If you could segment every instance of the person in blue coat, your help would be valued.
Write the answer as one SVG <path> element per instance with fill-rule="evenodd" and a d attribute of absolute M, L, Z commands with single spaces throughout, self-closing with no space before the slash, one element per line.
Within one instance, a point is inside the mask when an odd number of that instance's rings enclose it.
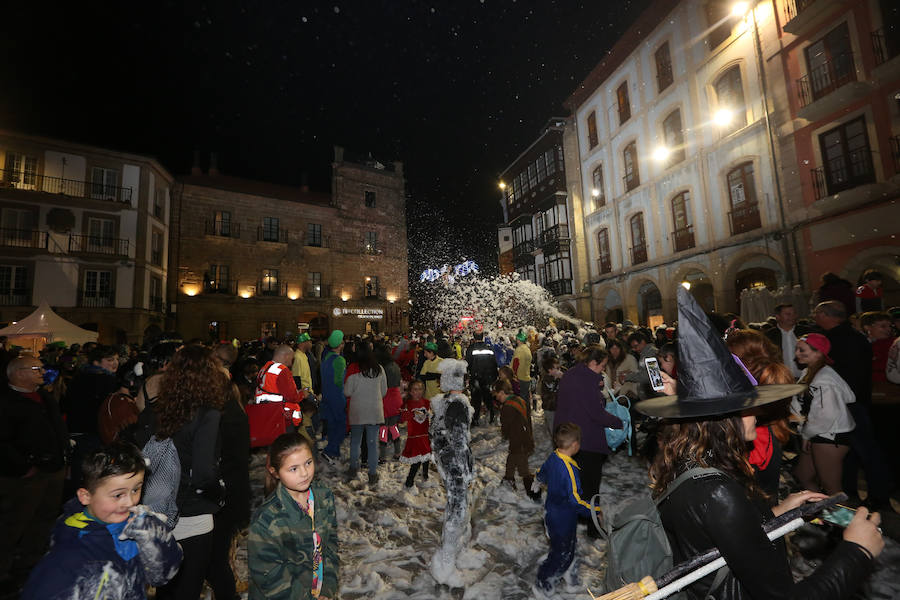
<path fill-rule="evenodd" d="M 324 432 L 328 439 L 328 443 L 322 453 L 323 457 L 330 463 L 334 463 L 340 459 L 340 447 L 346 435 L 347 421 L 347 400 L 343 392 L 344 378 L 347 362 L 341 354 L 344 344 L 344 333 L 340 330 L 334 330 L 327 339 L 329 350 L 323 355 L 320 368 L 323 400 L 320 407 L 321 415 L 321 420 L 325 423 Z"/>
<path fill-rule="evenodd" d="M 573 564 L 575 557 L 577 524 L 579 517 L 591 518 L 592 509 L 600 519 L 602 515 L 599 508 L 592 508 L 590 503 L 581 496 L 580 469 L 573 456 L 578 453 L 581 443 L 581 431 L 579 426 L 569 421 L 556 426 L 553 437 L 555 450 L 546 460 L 537 474 L 537 481 L 547 486 L 545 506 L 545 525 L 550 541 L 550 549 L 547 557 L 538 569 L 534 592 L 539 598 L 552 596 L 554 588 L 565 574 L 568 585 L 577 585 L 577 565 Z"/>

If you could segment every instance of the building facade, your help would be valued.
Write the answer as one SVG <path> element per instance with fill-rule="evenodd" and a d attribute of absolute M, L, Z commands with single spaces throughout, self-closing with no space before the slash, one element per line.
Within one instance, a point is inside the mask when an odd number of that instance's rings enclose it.
<path fill-rule="evenodd" d="M 0 321 L 10 323 L 30 313 L 44 299 L 63 317 L 84 328 L 98 331 L 98 340 L 104 343 L 140 342 L 146 333 L 160 330 L 165 326 L 170 198 L 173 177 L 153 158 L 0 130 Z"/>
<path fill-rule="evenodd" d="M 584 260 L 577 250 L 576 226 L 580 211 L 573 204 L 568 195 L 563 145 L 567 119 L 555 118 L 549 121 L 540 135 L 501 175 L 502 204 L 507 222 L 499 227 L 501 255 L 501 272 L 510 267 L 522 277 L 546 288 L 557 300 L 562 311 L 573 316 L 585 312 L 578 302 L 582 297 L 582 280 L 576 277 L 581 272 L 577 267 L 579 259 Z M 504 241 L 502 236 L 511 236 L 511 240 Z M 510 253 L 504 256 L 504 250 Z"/>
<path fill-rule="evenodd" d="M 762 286 L 773 289 L 797 283 L 797 271 L 789 259 L 778 174 L 772 150 L 773 125 L 768 118 L 762 63 L 757 36 L 767 48 L 777 42 L 773 27 L 754 27 L 747 17 L 733 12 L 733 4 L 716 0 L 657 0 L 642 14 L 565 103 L 572 110 L 576 141 L 566 159 L 571 164 L 578 164 L 591 289 L 593 317 L 596 321 L 629 319 L 642 324 L 657 324 L 676 317 L 675 292 L 679 284 L 687 285 L 707 310 L 738 311 L 741 290 Z M 757 15 L 773 10 L 770 2 L 756 4 Z"/>
<path fill-rule="evenodd" d="M 195 171 L 177 182 L 172 233 L 173 263 L 178 265 L 171 287 L 178 329 L 186 338 L 217 339 L 252 339 L 272 335 L 281 337 L 306 331 L 321 337 L 336 328 L 348 333 L 404 331 L 408 326 L 407 243 L 405 211 L 405 184 L 401 163 L 384 165 L 375 161 L 345 161 L 343 148 L 335 148 L 331 194 L 311 193 L 307 188 L 276 185 L 221 175 L 214 168 L 205 174 Z"/>
<path fill-rule="evenodd" d="M 774 11 L 756 15 L 761 27 L 770 27 L 778 33 L 777 44 L 764 48 L 765 57 L 784 66 L 780 73 L 770 73 L 779 156 L 784 168 L 784 198 L 792 242 L 801 258 L 802 280 L 811 290 L 817 287 L 823 273 L 833 272 L 857 285 L 866 269 L 876 269 L 884 274 L 885 306 L 900 305 L 900 221 L 897 201 L 900 196 L 900 5 L 890 0 L 867 0 L 859 3 L 830 0 L 776 0 Z"/>

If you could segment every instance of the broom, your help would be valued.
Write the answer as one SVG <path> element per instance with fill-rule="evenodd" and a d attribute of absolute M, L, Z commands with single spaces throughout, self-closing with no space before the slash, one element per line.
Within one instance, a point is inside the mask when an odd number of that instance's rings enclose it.
<path fill-rule="evenodd" d="M 656 580 L 647 575 L 638 582 L 628 584 L 618 589 L 598 597 L 591 595 L 595 600 L 659 600 L 677 592 L 727 564 L 717 548 L 712 548 L 706 552 L 680 563 Z M 847 500 L 847 495 L 842 492 L 838 494 L 814 503 L 808 503 L 785 513 L 767 522 L 764 526 L 764 530 L 770 541 L 779 538 L 799 528 L 805 523 L 804 518 L 836 504 Z"/>

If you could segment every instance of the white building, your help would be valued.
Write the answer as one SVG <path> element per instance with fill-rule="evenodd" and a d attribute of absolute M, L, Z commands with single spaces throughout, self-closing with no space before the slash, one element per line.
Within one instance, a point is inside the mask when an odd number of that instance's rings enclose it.
<path fill-rule="evenodd" d="M 171 175 L 152 158 L 0 130 L 0 321 L 9 323 L 31 312 L 44 299 L 62 316 L 84 327 L 98 331 L 101 343 L 139 342 L 147 329 L 164 329 L 168 251 Z"/>
<path fill-rule="evenodd" d="M 643 324 L 655 324 L 676 317 L 675 290 L 685 280 L 707 310 L 736 311 L 740 289 L 764 285 L 771 287 L 793 283 L 793 274 L 779 235 L 782 220 L 760 76 L 756 36 L 774 36 L 771 3 L 762 2 L 756 5 L 757 29 L 751 17 L 732 12 L 734 2 L 694 0 L 657 0 L 648 8 L 565 103 L 573 113 L 577 142 L 565 158 L 570 171 L 578 170 L 579 177 L 570 193 L 582 200 L 594 321 L 630 319 Z"/>

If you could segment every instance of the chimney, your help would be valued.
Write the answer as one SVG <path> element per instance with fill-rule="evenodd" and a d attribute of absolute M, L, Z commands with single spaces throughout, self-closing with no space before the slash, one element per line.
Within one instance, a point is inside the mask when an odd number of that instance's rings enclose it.
<path fill-rule="evenodd" d="M 197 176 L 202 175 L 202 171 L 200 167 L 200 151 L 195 149 L 193 155 L 193 163 L 191 169 L 191 176 Z"/>
<path fill-rule="evenodd" d="M 211 176 L 218 176 L 220 173 L 217 164 L 217 152 L 210 152 L 210 158 L 208 174 Z"/>
<path fill-rule="evenodd" d="M 301 182 L 300 189 L 302 193 L 309 193 L 310 190 L 308 182 L 308 174 L 305 172 L 301 172 Z"/>

